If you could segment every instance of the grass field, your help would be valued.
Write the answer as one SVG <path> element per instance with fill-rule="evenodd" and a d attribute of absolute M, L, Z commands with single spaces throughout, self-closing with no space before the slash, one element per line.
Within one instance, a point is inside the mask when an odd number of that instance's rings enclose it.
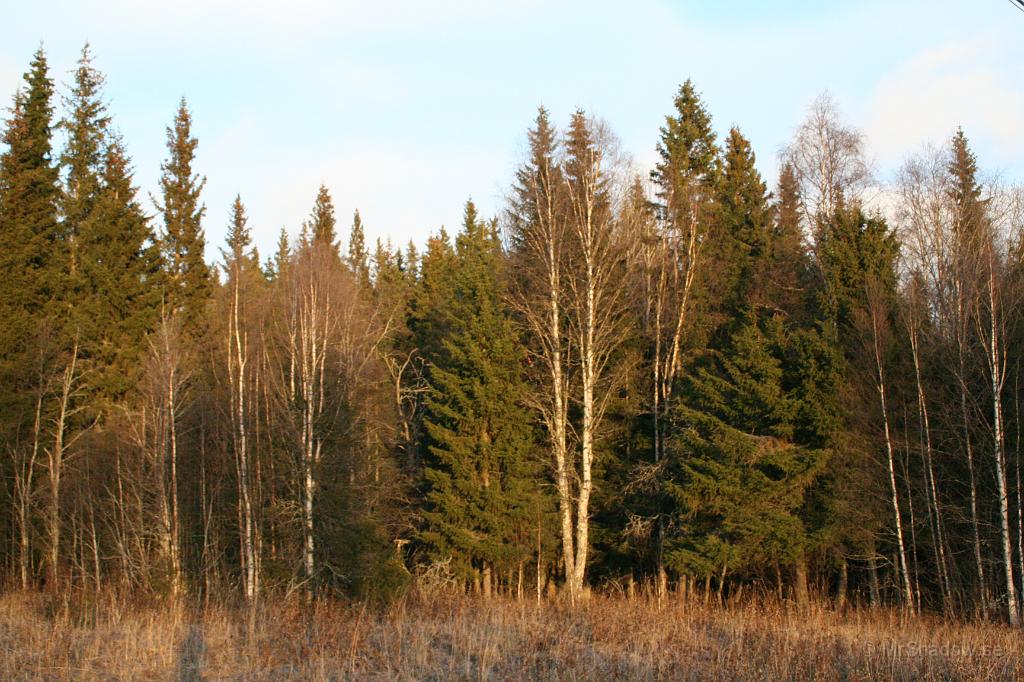
<path fill-rule="evenodd" d="M 556 603 L 458 597 L 408 598 L 382 608 L 325 600 L 308 609 L 300 601 L 265 604 L 250 619 L 246 610 L 219 605 L 199 609 L 163 604 L 130 604 L 113 596 L 62 602 L 41 594 L 9 593 L 0 597 L 0 680 L 119 680 L 566 679 L 877 680 L 1024 679 L 1021 632 L 995 623 L 950 623 L 934 617 L 905 618 L 893 610 L 851 610 L 841 614 L 820 606 L 800 612 L 776 601 L 755 599 L 724 606 L 674 600 L 596 596 L 577 611 Z"/>

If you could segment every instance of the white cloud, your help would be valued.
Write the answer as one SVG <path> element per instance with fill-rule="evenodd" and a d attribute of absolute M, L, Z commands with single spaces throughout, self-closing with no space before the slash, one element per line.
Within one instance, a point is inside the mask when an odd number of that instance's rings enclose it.
<path fill-rule="evenodd" d="M 869 106 L 864 128 L 875 153 L 885 162 L 892 162 L 930 141 L 939 142 L 949 137 L 957 126 L 963 126 L 969 136 L 981 138 L 1004 162 L 1024 150 L 1024 98 L 1015 45 L 1004 33 L 992 33 L 962 43 L 922 51 L 879 82 Z"/>

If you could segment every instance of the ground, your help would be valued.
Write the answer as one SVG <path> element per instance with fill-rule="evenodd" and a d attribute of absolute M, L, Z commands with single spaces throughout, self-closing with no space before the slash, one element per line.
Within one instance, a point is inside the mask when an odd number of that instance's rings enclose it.
<path fill-rule="evenodd" d="M 487 600 L 450 595 L 408 596 L 386 607 L 324 599 L 309 608 L 299 599 L 267 601 L 250 617 L 244 608 L 223 605 L 187 606 L 138 601 L 110 595 L 59 599 L 35 593 L 9 593 L 0 597 L 0 680 L 223 680 L 454 679 L 879 680 L 1024 679 L 1023 633 L 998 623 L 946 621 L 934 616 L 909 617 L 893 609 L 835 611 L 821 604 L 804 609 L 764 596 L 722 606 L 691 600 L 595 595 L 581 608 L 545 601 L 498 598 Z"/>

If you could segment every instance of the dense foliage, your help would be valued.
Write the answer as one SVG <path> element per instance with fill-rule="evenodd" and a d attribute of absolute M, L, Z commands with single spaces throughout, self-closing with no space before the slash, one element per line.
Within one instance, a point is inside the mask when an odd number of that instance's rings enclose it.
<path fill-rule="evenodd" d="M 811 589 L 828 598 L 1016 618 L 1024 563 L 1019 350 L 1024 339 L 1020 202 L 1015 190 L 983 184 L 965 133 L 958 131 L 940 153 L 911 158 L 887 191 L 884 214 L 868 199 L 859 134 L 842 124 L 829 100 L 818 100 L 781 159 L 778 188 L 769 192 L 747 139 L 735 127 L 721 140 L 693 82 L 682 84 L 656 143 L 658 163 L 647 178 L 625 165 L 608 128 L 578 110 L 562 130 L 540 109 L 504 213 L 488 220 L 469 201 L 458 233 L 436 232 L 423 250 L 368 243 L 358 210 L 347 238 L 340 234 L 330 190 L 319 186 L 309 218 L 264 261 L 255 250 L 242 197 L 236 197 L 219 263 L 206 261 L 201 149 L 184 99 L 170 124 L 154 216 L 143 206 L 87 46 L 59 116 L 44 52 L 35 54 L 5 121 L 0 167 L 0 475 L 0 572 L 24 588 L 119 584 L 175 594 L 239 591 L 249 603 L 268 592 L 332 590 L 387 599 L 419 572 L 486 593 L 562 593 L 575 602 L 593 583 L 646 581 L 655 589 L 730 591 L 752 585 L 805 601 Z"/>

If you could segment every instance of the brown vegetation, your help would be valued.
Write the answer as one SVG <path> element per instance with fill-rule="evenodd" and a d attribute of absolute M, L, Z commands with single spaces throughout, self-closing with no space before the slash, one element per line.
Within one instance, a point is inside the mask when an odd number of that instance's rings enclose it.
<path fill-rule="evenodd" d="M 748 598 L 721 606 L 694 600 L 593 596 L 584 608 L 573 610 L 551 602 L 457 597 L 407 598 L 387 607 L 322 600 L 309 609 L 299 599 L 263 604 L 250 624 L 242 609 L 218 604 L 192 610 L 163 603 L 136 604 L 113 596 L 59 600 L 35 593 L 12 593 L 0 596 L 0 678 L 8 680 L 115 679 L 261 680 L 398 679 L 661 679 L 857 680 L 1020 679 L 1024 672 L 1021 632 L 998 624 L 949 622 L 930 616 L 909 617 L 889 609 L 852 610 L 842 614 L 819 605 L 801 611 L 772 599 Z"/>

